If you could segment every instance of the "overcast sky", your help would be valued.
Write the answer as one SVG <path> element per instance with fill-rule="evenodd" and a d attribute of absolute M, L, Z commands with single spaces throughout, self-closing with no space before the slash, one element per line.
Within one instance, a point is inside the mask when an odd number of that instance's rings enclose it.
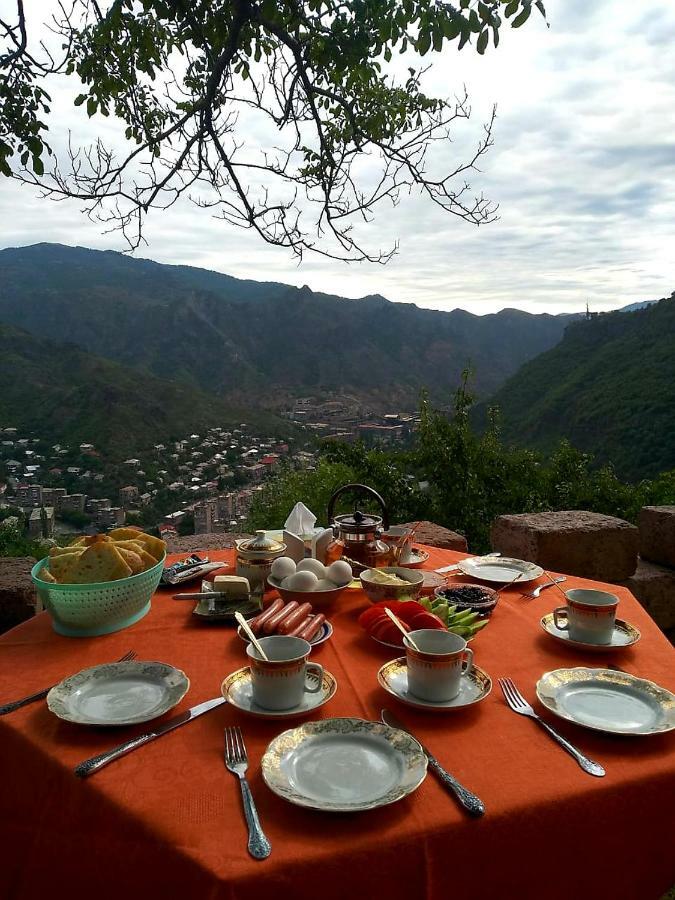
<path fill-rule="evenodd" d="M 499 49 L 481 58 L 468 49 L 429 55 L 434 66 L 425 85 L 428 92 L 447 97 L 467 86 L 474 114 L 444 149 L 449 168 L 477 141 L 494 102 L 498 107 L 495 144 L 470 182 L 500 205 L 498 222 L 477 228 L 439 211 L 420 198 L 407 198 L 394 210 L 384 205 L 364 234 L 370 247 L 386 246 L 398 238 L 400 252 L 387 266 L 339 263 L 308 254 L 300 267 L 287 251 L 269 247 L 251 235 L 212 219 L 207 211 L 187 204 L 150 215 L 144 233 L 149 244 L 135 254 L 162 262 L 189 264 L 258 280 L 275 280 L 351 297 L 379 292 L 390 299 L 441 309 L 460 307 L 481 314 L 508 307 L 545 312 L 580 310 L 587 301 L 598 311 L 671 294 L 675 287 L 675 4 L 667 0 L 547 0 L 549 30 L 537 14 L 520 31 L 504 31 Z M 55 203 L 35 198 L 30 189 L 3 179 L 0 188 L 0 247 L 53 241 L 102 249 L 125 249 L 118 235 L 105 235 L 78 212 L 77 201 Z M 57 96 L 51 142 L 58 150 L 70 128 L 75 137 L 89 138 L 92 127 L 72 105 L 66 91 Z M 110 123 L 99 126 L 109 134 Z"/>

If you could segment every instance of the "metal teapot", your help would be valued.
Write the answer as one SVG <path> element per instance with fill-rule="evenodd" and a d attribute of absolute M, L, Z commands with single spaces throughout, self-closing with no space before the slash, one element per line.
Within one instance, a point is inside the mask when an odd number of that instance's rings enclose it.
<path fill-rule="evenodd" d="M 326 549 L 326 565 L 344 556 L 352 563 L 357 563 L 355 574 L 361 569 L 383 567 L 391 563 L 393 552 L 391 546 L 379 539 L 383 530 L 387 530 L 389 526 L 388 512 L 384 500 L 374 489 L 362 484 L 347 484 L 336 490 L 330 498 L 327 513 L 328 526 L 333 529 L 333 539 Z M 369 495 L 377 501 L 380 507 L 381 515 L 374 515 L 360 511 L 355 502 L 353 512 L 334 516 L 335 505 L 339 497 L 348 492 Z"/>

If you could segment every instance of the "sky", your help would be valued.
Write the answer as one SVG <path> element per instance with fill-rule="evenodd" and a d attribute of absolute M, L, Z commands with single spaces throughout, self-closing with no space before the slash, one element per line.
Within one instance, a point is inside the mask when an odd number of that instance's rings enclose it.
<path fill-rule="evenodd" d="M 452 47 L 424 58 L 433 64 L 423 86 L 428 93 L 449 98 L 467 86 L 473 115 L 436 154 L 433 161 L 450 169 L 477 144 L 494 103 L 498 106 L 493 146 L 470 179 L 473 188 L 499 204 L 498 221 L 477 228 L 441 211 L 419 196 L 405 197 L 397 207 L 382 206 L 362 234 L 370 248 L 387 247 L 398 239 L 399 253 L 387 264 L 343 263 L 308 253 L 300 265 L 287 250 L 267 246 L 252 234 L 215 220 L 208 211 L 187 203 L 149 215 L 145 228 L 146 244 L 134 254 L 165 263 L 193 265 L 255 280 L 284 282 L 349 297 L 380 293 L 389 299 L 447 311 L 459 307 L 480 315 L 508 307 L 535 312 L 569 312 L 589 306 L 598 311 L 670 295 L 675 288 L 675 6 L 666 0 L 547 0 L 548 28 L 536 12 L 524 28 L 503 31 L 499 48 L 481 57 L 467 48 L 460 54 Z M 57 203 L 38 198 L 32 188 L 3 179 L 0 183 L 0 248 L 47 241 L 124 251 L 124 241 L 83 217 L 75 200 Z M 99 133 L 115 141 L 112 121 L 96 118 L 89 123 L 71 103 L 78 87 L 70 83 L 56 89 L 50 141 L 56 150 L 64 146 L 69 131 L 84 142 Z M 266 137 L 245 122 L 238 137 L 255 145 Z M 0 10 L 7 10 L 8 0 L 0 0 Z"/>

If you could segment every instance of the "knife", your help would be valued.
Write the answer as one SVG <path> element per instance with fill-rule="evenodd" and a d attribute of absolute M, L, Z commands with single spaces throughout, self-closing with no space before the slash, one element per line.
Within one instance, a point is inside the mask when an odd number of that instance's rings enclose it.
<path fill-rule="evenodd" d="M 428 759 L 429 765 L 445 787 L 455 795 L 465 810 L 474 817 L 481 817 L 485 811 L 484 803 L 474 794 L 461 785 L 450 773 L 446 771 L 425 746 L 421 744 L 423 750 Z M 405 732 L 415 737 L 398 719 L 395 715 L 386 709 L 381 709 L 381 720 L 389 726 Z"/>
<path fill-rule="evenodd" d="M 140 736 L 125 742 L 110 750 L 86 760 L 77 765 L 74 770 L 75 774 L 82 778 L 89 776 L 114 760 L 187 723 L 216 707 L 226 702 L 224 697 L 217 697 L 201 703 L 161 724 L 155 729 Z"/>
<path fill-rule="evenodd" d="M 493 552 L 482 556 L 467 557 L 461 561 L 464 562 L 479 559 L 489 559 L 501 557 L 501 552 Z M 434 571 L 441 574 L 457 571 L 459 570 L 459 563 L 453 564 L 436 569 Z"/>

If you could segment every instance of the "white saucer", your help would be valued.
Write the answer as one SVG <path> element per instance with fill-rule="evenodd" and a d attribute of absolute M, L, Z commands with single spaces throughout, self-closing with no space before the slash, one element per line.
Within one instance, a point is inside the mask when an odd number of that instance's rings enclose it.
<path fill-rule="evenodd" d="M 569 646 L 597 652 L 607 652 L 632 646 L 640 640 L 641 635 L 638 628 L 623 620 L 617 618 L 610 643 L 604 644 L 596 644 L 572 640 L 567 631 L 557 628 L 554 621 L 553 612 L 541 617 L 540 623 L 543 630 L 552 637 Z"/>
<path fill-rule="evenodd" d="M 407 662 L 405 656 L 391 661 L 382 666 L 378 673 L 378 682 L 384 689 L 402 702 L 414 707 L 431 711 L 449 711 L 468 707 L 478 703 L 488 696 L 492 688 L 492 682 L 489 676 L 485 671 L 474 665 L 468 676 L 462 677 L 460 691 L 456 697 L 448 701 L 434 702 L 421 699 L 412 694 L 408 690 Z"/>
<path fill-rule="evenodd" d="M 222 696 L 234 707 L 242 711 L 261 718 L 293 718 L 305 715 L 319 708 L 329 701 L 335 695 L 337 688 L 337 681 L 331 673 L 324 669 L 321 690 L 315 693 L 305 692 L 303 699 L 298 706 L 284 710 L 271 710 L 258 706 L 253 700 L 250 668 L 247 666 L 232 673 L 226 677 L 221 686 Z M 308 672 L 307 677 L 309 681 L 316 680 L 317 676 L 312 672 Z"/>

